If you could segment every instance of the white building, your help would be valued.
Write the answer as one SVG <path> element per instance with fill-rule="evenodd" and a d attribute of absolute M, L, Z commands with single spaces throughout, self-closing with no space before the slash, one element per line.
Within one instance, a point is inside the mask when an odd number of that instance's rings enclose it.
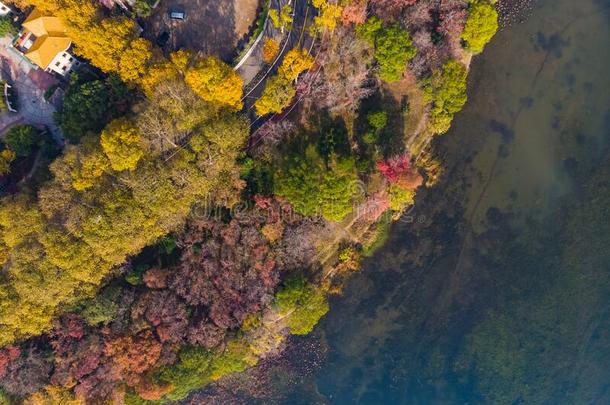
<path fill-rule="evenodd" d="M 13 10 L 8 6 L 2 2 L 0 2 L 0 17 L 5 17 L 13 13 Z"/>

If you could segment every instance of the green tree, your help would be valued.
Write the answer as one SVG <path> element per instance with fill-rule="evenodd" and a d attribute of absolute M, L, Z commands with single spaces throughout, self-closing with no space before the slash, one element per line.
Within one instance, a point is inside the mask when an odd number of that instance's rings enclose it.
<path fill-rule="evenodd" d="M 0 17 L 0 36 L 4 37 L 9 35 L 13 36 L 17 34 L 18 32 L 17 28 L 14 26 L 10 18 L 5 16 L 6 17 Z"/>
<path fill-rule="evenodd" d="M 294 156 L 287 159 L 282 168 L 277 171 L 274 177 L 274 191 L 276 195 L 287 198 L 297 212 L 307 215 L 321 215 L 325 218 L 332 221 L 341 221 L 352 211 L 354 200 L 360 196 L 354 195 L 359 180 L 354 159 L 350 158 L 339 157 L 332 155 L 327 162 L 321 157 L 314 146 L 310 145 L 303 155 Z"/>
<path fill-rule="evenodd" d="M 472 0 L 468 10 L 468 15 L 463 32 L 461 37 L 465 44 L 465 48 L 470 52 L 477 54 L 482 52 L 486 44 L 490 41 L 497 31 L 498 27 L 498 13 L 494 6 L 485 0 Z"/>
<path fill-rule="evenodd" d="M 382 130 L 386 127 L 388 118 L 386 111 L 374 111 L 376 112 L 371 112 L 367 114 L 367 120 L 370 126 L 377 132 Z"/>
<path fill-rule="evenodd" d="M 303 335 L 310 333 L 318 322 L 320 318 L 328 312 L 329 306 L 324 292 L 312 284 L 309 284 L 304 278 L 298 277 L 287 280 L 284 285 L 277 293 L 275 297 L 275 302 L 283 315 L 287 317 L 287 323 L 290 329 L 290 334 Z"/>
<path fill-rule="evenodd" d="M 273 77 L 267 81 L 261 97 L 254 103 L 257 115 L 262 116 L 271 113 L 278 113 L 285 109 L 290 103 L 296 94 L 296 90 L 290 80 L 280 75 Z"/>
<path fill-rule="evenodd" d="M 30 155 L 34 146 L 36 145 L 39 140 L 39 134 L 36 128 L 30 125 L 21 125 L 11 128 L 6 135 L 4 141 L 8 148 L 15 152 L 16 157 L 26 157 Z"/>
<path fill-rule="evenodd" d="M 454 114 L 462 109 L 467 100 L 467 68 L 459 62 L 451 60 L 443 65 L 442 69 L 434 72 L 431 78 L 427 79 L 424 83 L 423 88 L 428 100 L 432 102 L 432 108 L 430 112 L 430 126 L 434 133 L 445 133 L 449 128 L 453 118 Z"/>
<path fill-rule="evenodd" d="M 120 115 L 126 108 L 132 95 L 124 84 L 115 76 L 111 76 L 107 81 L 96 80 L 92 81 L 83 81 L 77 76 L 73 76 L 67 89 L 62 107 L 55 113 L 54 118 L 66 138 L 72 143 L 76 143 L 84 136 L 89 133 L 97 133 L 112 119 Z"/>
<path fill-rule="evenodd" d="M 379 65 L 379 77 L 383 80 L 390 82 L 400 80 L 405 69 L 407 62 L 415 56 L 416 50 L 412 43 L 409 33 L 397 24 L 393 24 L 387 27 L 383 27 L 381 20 L 376 17 L 370 17 L 366 23 L 357 27 L 358 34 L 375 48 L 375 57 Z"/>

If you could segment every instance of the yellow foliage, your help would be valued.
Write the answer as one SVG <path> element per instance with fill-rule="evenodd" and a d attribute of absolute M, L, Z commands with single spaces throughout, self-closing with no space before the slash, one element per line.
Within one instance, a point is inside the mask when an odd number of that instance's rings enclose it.
<path fill-rule="evenodd" d="M 76 398 L 70 391 L 70 389 L 63 387 L 50 385 L 45 387 L 44 391 L 40 391 L 32 395 L 24 400 L 24 405 L 84 405 L 86 401 Z"/>
<path fill-rule="evenodd" d="M 5 150 L 0 151 L 0 175 L 4 175 L 9 173 L 10 171 L 10 165 L 14 160 L 16 156 L 14 152 L 13 151 L 8 149 L 3 149 Z"/>
<path fill-rule="evenodd" d="M 312 31 L 319 31 L 322 29 L 327 29 L 333 31 L 336 27 L 338 22 L 342 15 L 343 11 L 343 7 L 339 5 L 329 3 L 325 0 L 313 0 L 314 6 L 320 10 L 319 15 L 314 18 L 314 23 L 312 27 Z"/>
<path fill-rule="evenodd" d="M 139 38 L 131 42 L 130 46 L 121 54 L 120 58 L 118 74 L 124 81 L 138 83 L 147 72 L 148 64 L 152 58 L 152 46 L 150 42 L 141 38 Z"/>
<path fill-rule="evenodd" d="M 116 171 L 129 170 L 134 170 L 143 155 L 142 140 L 138 130 L 128 119 L 124 118 L 113 120 L 102 132 L 100 142 L 104 152 L 110 162 L 111 167 Z"/>
<path fill-rule="evenodd" d="M 287 53 L 278 72 L 290 81 L 295 80 L 302 72 L 311 68 L 314 62 L 314 58 L 304 49 L 294 48 Z"/>
<path fill-rule="evenodd" d="M 262 116 L 271 113 L 278 113 L 288 106 L 296 94 L 296 90 L 290 81 L 282 75 L 278 75 L 268 80 L 262 95 L 254 104 L 257 115 Z"/>
<path fill-rule="evenodd" d="M 271 38 L 265 38 L 262 51 L 263 55 L 263 61 L 268 64 L 274 61 L 279 51 L 279 43 Z"/>
<path fill-rule="evenodd" d="M 242 103 L 241 99 L 242 95 L 243 80 L 232 68 L 215 57 L 211 56 L 202 59 L 198 62 L 194 66 L 187 70 L 185 80 L 195 93 L 205 100 L 214 103 L 226 105 L 236 110 L 242 109 Z"/>

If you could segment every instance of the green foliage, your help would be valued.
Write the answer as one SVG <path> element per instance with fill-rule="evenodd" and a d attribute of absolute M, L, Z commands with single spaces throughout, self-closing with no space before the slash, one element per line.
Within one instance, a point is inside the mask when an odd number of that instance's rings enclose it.
<path fill-rule="evenodd" d="M 315 147 L 310 145 L 302 156 L 294 156 L 287 159 L 279 170 L 275 174 L 274 178 L 275 194 L 287 198 L 297 212 L 307 215 L 321 215 L 328 220 L 335 221 L 342 221 L 352 210 L 355 197 L 354 192 L 357 188 L 359 178 L 357 173 L 354 159 L 332 156 L 327 164 L 317 151 Z"/>
<path fill-rule="evenodd" d="M 135 286 L 143 284 L 143 275 L 149 268 L 149 266 L 141 264 L 136 266 L 129 272 L 124 277 L 126 281 L 130 284 Z"/>
<path fill-rule="evenodd" d="M 375 48 L 375 57 L 379 65 L 379 77 L 383 80 L 390 82 L 400 80 L 405 69 L 407 62 L 415 56 L 416 50 L 412 43 L 409 33 L 396 24 L 391 25 L 387 27 L 383 27 L 380 19 L 376 17 L 371 17 L 363 24 L 357 27 L 358 34 Z"/>
<path fill-rule="evenodd" d="M 90 81 L 83 81 L 78 76 L 73 75 L 66 93 L 62 107 L 55 113 L 54 118 L 66 138 L 72 143 L 76 143 L 85 135 L 89 133 L 97 133 L 112 119 L 119 116 L 129 102 L 131 94 L 125 85 L 115 76 L 111 76 L 105 81 L 98 80 Z"/>
<path fill-rule="evenodd" d="M 414 203 L 414 199 L 416 192 L 412 189 L 406 189 L 395 184 L 391 184 L 389 191 L 389 208 L 396 212 L 400 213 L 404 210 L 406 206 L 412 205 Z"/>
<path fill-rule="evenodd" d="M 243 340 L 233 339 L 228 342 L 223 350 L 210 351 L 200 347 L 188 346 L 181 350 L 178 361 L 172 366 L 162 369 L 155 378 L 158 383 L 169 384 L 174 388 L 164 399 L 174 401 L 183 399 L 192 391 L 200 388 L 211 382 L 227 375 L 245 370 L 250 364 L 245 360 L 249 352 L 248 346 Z"/>
<path fill-rule="evenodd" d="M 114 318 L 118 309 L 118 304 L 117 302 L 121 291 L 119 287 L 115 286 L 111 286 L 104 289 L 101 293 L 90 299 L 86 300 L 82 303 L 77 311 L 81 314 L 90 325 L 106 324 Z"/>
<path fill-rule="evenodd" d="M 372 128 L 376 131 L 380 131 L 384 129 L 387 125 L 388 117 L 386 111 L 374 111 L 376 112 L 371 112 L 367 114 L 367 121 Z"/>
<path fill-rule="evenodd" d="M 442 70 L 435 71 L 432 76 L 424 82 L 423 89 L 429 101 L 433 103 L 430 113 L 430 126 L 434 133 L 445 133 L 449 128 L 455 113 L 459 112 L 467 101 L 467 68 L 455 60 L 450 60 L 443 65 Z"/>
<path fill-rule="evenodd" d="M 182 399 L 186 397 L 190 391 L 201 387 L 212 381 L 209 370 L 213 357 L 212 352 L 200 347 L 187 346 L 179 354 L 179 360 L 172 366 L 162 369 L 158 375 L 157 380 L 162 383 L 171 384 L 175 389 L 165 397 L 169 400 L 174 401 Z"/>
<path fill-rule="evenodd" d="M 135 0 L 134 10 L 136 14 L 140 17 L 148 17 L 151 15 L 152 11 L 152 4 L 156 3 L 155 2 L 154 0 Z"/>
<path fill-rule="evenodd" d="M 385 214 L 376 222 L 375 236 L 368 244 L 363 247 L 362 256 L 367 257 L 371 257 L 378 249 L 384 245 L 387 240 L 389 236 L 390 226 L 390 222 L 389 218 Z"/>
<path fill-rule="evenodd" d="M 11 17 L 4 16 L 6 17 L 0 17 L 0 37 L 9 36 L 13 36 L 17 34 L 18 32 L 17 28 L 14 26 L 10 18 Z"/>
<path fill-rule="evenodd" d="M 477 54 L 482 52 L 485 46 L 492 38 L 495 34 L 498 28 L 498 14 L 494 6 L 485 0 L 472 0 L 468 10 L 468 17 L 461 37 L 465 44 L 465 48 L 470 52 Z"/>
<path fill-rule="evenodd" d="M 278 113 L 288 106 L 296 94 L 296 90 L 290 81 L 286 78 L 282 76 L 273 76 L 266 84 L 262 95 L 255 103 L 255 107 L 257 115 L 262 116 L 271 113 Z"/>
<path fill-rule="evenodd" d="M 39 142 L 39 134 L 37 129 L 30 125 L 19 125 L 10 129 L 5 136 L 4 142 L 15 154 L 18 157 L 26 157 L 30 155 L 34 146 Z"/>
<path fill-rule="evenodd" d="M 321 317 L 325 315 L 329 310 L 329 306 L 324 292 L 312 284 L 310 284 L 303 278 L 298 277 L 287 280 L 282 289 L 275 295 L 275 303 L 286 318 L 291 334 L 302 335 L 310 333 Z"/>

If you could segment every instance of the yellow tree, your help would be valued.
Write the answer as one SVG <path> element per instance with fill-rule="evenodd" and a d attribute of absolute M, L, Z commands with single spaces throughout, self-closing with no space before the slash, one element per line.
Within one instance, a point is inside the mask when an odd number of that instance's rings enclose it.
<path fill-rule="evenodd" d="M 10 165 L 15 158 L 16 156 L 14 152 L 8 149 L 5 149 L 0 152 L 0 175 L 4 175 L 9 173 L 10 171 Z"/>
<path fill-rule="evenodd" d="M 134 170 L 143 155 L 142 140 L 138 130 L 127 118 L 120 118 L 111 122 L 102 133 L 100 142 L 104 152 L 110 162 L 111 168 L 117 171 L 130 170 Z"/>
<path fill-rule="evenodd" d="M 310 69 L 313 65 L 314 59 L 306 50 L 296 48 L 289 51 L 285 56 L 282 64 L 279 69 L 280 74 L 290 81 L 294 80 L 304 71 Z"/>
<path fill-rule="evenodd" d="M 121 54 L 118 68 L 119 68 L 118 74 L 123 80 L 128 82 L 139 83 L 144 75 L 147 73 L 148 65 L 151 60 L 153 55 L 152 50 L 152 46 L 150 42 L 141 38 L 138 38 L 130 43 L 129 47 Z"/>
<path fill-rule="evenodd" d="M 214 103 L 228 106 L 236 110 L 242 109 L 242 103 L 241 99 L 242 95 L 243 82 L 241 78 L 232 68 L 215 57 L 212 56 L 201 59 L 192 67 L 187 70 L 185 80 L 195 93 L 205 100 Z"/>
<path fill-rule="evenodd" d="M 278 113 L 288 106 L 296 94 L 296 90 L 290 81 L 281 74 L 270 79 L 266 84 L 265 88 L 261 97 L 256 101 L 255 105 L 256 113 L 261 116 L 271 113 Z"/>
<path fill-rule="evenodd" d="M 325 28 L 332 31 L 336 28 L 337 22 L 341 17 L 343 12 L 343 7 L 335 4 L 331 4 L 326 0 L 314 0 L 313 3 L 314 6 L 319 9 L 319 15 L 314 18 L 314 23 L 312 27 L 312 31 L 316 32 L 321 30 Z"/>
<path fill-rule="evenodd" d="M 262 51 L 263 55 L 263 61 L 268 64 L 274 61 L 279 51 L 279 43 L 271 38 L 265 38 Z"/>
<path fill-rule="evenodd" d="M 162 59 L 153 64 L 146 72 L 146 73 L 141 79 L 140 83 L 145 92 L 152 97 L 156 87 L 163 82 L 172 82 L 179 78 L 183 78 L 186 73 L 191 56 L 190 52 L 182 50 L 172 53 L 169 60 Z"/>

